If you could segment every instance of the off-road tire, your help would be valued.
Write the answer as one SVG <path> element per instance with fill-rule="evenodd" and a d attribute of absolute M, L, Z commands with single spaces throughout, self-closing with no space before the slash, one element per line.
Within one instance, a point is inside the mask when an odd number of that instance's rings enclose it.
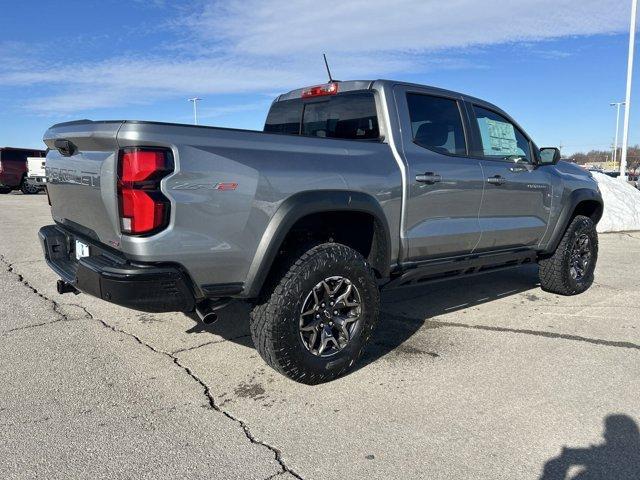
<path fill-rule="evenodd" d="M 573 219 L 552 256 L 539 260 L 539 276 L 542 289 L 549 292 L 564 295 L 575 295 L 586 291 L 593 282 L 598 253 L 598 239 L 595 225 L 590 218 L 579 215 Z M 572 248 L 577 239 L 584 234 L 588 235 L 591 251 L 591 260 L 584 275 L 578 280 L 572 278 L 570 271 L 571 267 L 570 262 Z"/>
<path fill-rule="evenodd" d="M 12 190 L 12 188 L 10 187 L 0 187 L 0 194 L 7 194 L 11 192 Z"/>
<path fill-rule="evenodd" d="M 333 380 L 349 371 L 361 356 L 378 320 L 379 312 L 379 291 L 374 273 L 370 265 L 360 253 L 344 245 L 336 243 L 323 243 L 309 249 L 300 255 L 289 259 L 266 285 L 264 294 L 252 310 L 250 328 L 254 345 L 266 363 L 279 372 L 297 382 L 308 384 L 317 384 Z M 361 320 L 358 328 L 344 348 L 331 356 L 323 357 L 312 354 L 305 346 L 300 336 L 299 323 L 301 309 L 306 296 L 320 281 L 333 276 L 342 276 L 349 279 L 358 290 L 361 298 Z"/>
<path fill-rule="evenodd" d="M 26 178 L 25 177 L 21 183 L 20 188 L 23 194 L 28 195 L 37 194 L 41 191 L 40 187 L 36 186 L 29 185 Z"/>

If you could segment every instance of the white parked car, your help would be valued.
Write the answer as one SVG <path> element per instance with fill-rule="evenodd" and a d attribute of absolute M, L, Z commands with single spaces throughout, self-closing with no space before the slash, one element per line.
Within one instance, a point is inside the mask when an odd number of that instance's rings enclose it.
<path fill-rule="evenodd" d="M 35 193 L 43 189 L 46 185 L 45 158 L 41 157 L 27 157 L 27 177 L 26 188 L 34 190 L 29 193 Z"/>

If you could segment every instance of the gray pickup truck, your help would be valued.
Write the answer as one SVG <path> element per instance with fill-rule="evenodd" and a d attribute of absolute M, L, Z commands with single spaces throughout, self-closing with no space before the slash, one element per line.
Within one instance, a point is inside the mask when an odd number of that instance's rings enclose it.
<path fill-rule="evenodd" d="M 420 85 L 381 80 L 333 82 L 280 95 L 272 104 L 263 132 L 140 121 L 79 121 L 55 125 L 46 132 L 48 195 L 55 224 L 43 227 L 39 233 L 47 263 L 59 275 L 58 292 L 82 292 L 144 312 L 194 312 L 207 323 L 230 301 L 243 300 L 252 303 L 251 332 L 257 350 L 270 366 L 297 381 L 312 384 L 328 381 L 348 371 L 359 358 L 378 321 L 380 289 L 417 285 L 538 262 L 542 289 L 565 295 L 581 293 L 591 285 L 598 252 L 595 226 L 604 210 L 601 195 L 590 173 L 560 160 L 556 148 L 539 149 L 515 121 L 494 105 L 463 94 Z"/>

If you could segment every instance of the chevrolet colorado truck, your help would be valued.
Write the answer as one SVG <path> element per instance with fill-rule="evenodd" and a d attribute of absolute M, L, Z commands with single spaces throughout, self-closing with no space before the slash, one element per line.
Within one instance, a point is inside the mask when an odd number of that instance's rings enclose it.
<path fill-rule="evenodd" d="M 58 292 L 83 292 L 126 307 L 151 312 L 196 312 L 203 321 L 211 321 L 219 309 L 236 299 L 252 303 L 250 327 L 256 349 L 271 367 L 297 381 L 312 384 L 329 381 L 353 368 L 379 319 L 379 291 L 466 276 L 537 262 L 542 289 L 564 295 L 580 294 L 592 284 L 598 251 L 597 225 L 604 207 L 597 185 L 589 172 L 560 160 L 558 148 L 539 148 L 508 114 L 486 101 L 442 89 L 399 82 L 381 80 L 332 82 L 283 94 L 273 101 L 263 131 L 256 131 L 139 121 L 77 121 L 55 125 L 45 133 L 48 192 L 54 223 L 38 232 L 47 263 L 59 275 Z"/>

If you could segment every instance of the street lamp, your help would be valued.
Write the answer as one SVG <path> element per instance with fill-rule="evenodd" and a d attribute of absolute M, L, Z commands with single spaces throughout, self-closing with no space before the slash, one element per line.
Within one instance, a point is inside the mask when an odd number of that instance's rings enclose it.
<path fill-rule="evenodd" d="M 197 110 L 197 102 L 202 100 L 202 98 L 196 97 L 192 97 L 194 98 L 189 98 L 188 101 L 193 102 L 194 118 L 194 125 L 198 125 Z"/>
<path fill-rule="evenodd" d="M 624 102 L 614 102 L 609 104 L 616 107 L 616 126 L 615 141 L 614 145 L 613 160 L 615 166 L 617 159 L 618 142 L 619 136 L 619 121 L 620 107 L 626 103 Z"/>
<path fill-rule="evenodd" d="M 625 106 L 622 148 L 622 155 L 620 165 L 620 178 L 625 182 L 627 178 L 626 172 L 627 160 L 628 133 L 631 102 L 631 92 L 635 38 L 637 11 L 637 0 L 632 0 L 631 18 L 629 44 L 627 77 Z"/>

